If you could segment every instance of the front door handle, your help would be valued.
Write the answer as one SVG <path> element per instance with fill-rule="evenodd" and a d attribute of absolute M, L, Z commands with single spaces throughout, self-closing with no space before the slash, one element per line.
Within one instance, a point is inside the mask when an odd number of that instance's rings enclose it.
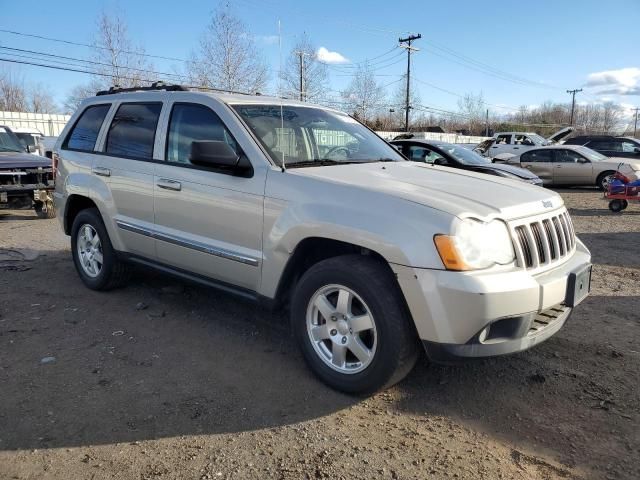
<path fill-rule="evenodd" d="M 102 167 L 95 167 L 92 169 L 92 173 L 98 176 L 110 177 L 111 173 L 110 169 Z"/>
<path fill-rule="evenodd" d="M 175 191 L 180 191 L 181 189 L 181 183 L 177 181 L 168 179 L 159 179 L 157 183 L 158 187 L 163 189 Z"/>

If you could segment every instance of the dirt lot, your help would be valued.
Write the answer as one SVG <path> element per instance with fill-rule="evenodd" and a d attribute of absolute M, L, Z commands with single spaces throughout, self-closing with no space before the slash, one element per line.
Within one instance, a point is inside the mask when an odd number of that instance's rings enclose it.
<path fill-rule="evenodd" d="M 56 220 L 38 220 L 31 212 L 0 211 L 0 478 L 190 479 L 245 478 L 511 478 L 520 479 L 591 478 L 640 479 L 640 208 L 632 206 L 622 215 L 610 214 L 596 190 L 562 190 L 581 238 L 592 250 L 595 265 L 592 293 L 559 334 L 531 352 L 454 367 L 428 366 L 424 361 L 398 386 L 368 399 L 349 397 L 329 390 L 309 374 L 287 330 L 283 314 L 270 314 L 228 295 L 182 283 L 141 270 L 127 289 L 98 294 L 83 287 L 72 266 L 67 239 L 61 234 Z"/>

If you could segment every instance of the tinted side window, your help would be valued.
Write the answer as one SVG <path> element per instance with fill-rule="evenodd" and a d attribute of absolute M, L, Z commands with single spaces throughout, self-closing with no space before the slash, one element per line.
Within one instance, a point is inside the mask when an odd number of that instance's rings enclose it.
<path fill-rule="evenodd" d="M 587 144 L 588 147 L 598 151 L 620 151 L 620 143 L 615 141 L 609 140 L 599 140 L 601 141 L 595 140 L 597 141 L 592 141 Z"/>
<path fill-rule="evenodd" d="M 410 160 L 419 162 L 432 163 L 437 159 L 443 159 L 442 155 L 422 146 L 416 145 L 409 145 L 409 152 L 408 156 Z"/>
<path fill-rule="evenodd" d="M 636 150 L 634 149 L 639 147 L 633 143 L 629 141 L 622 141 L 621 144 L 621 148 L 623 152 L 630 153 L 635 151 Z"/>
<path fill-rule="evenodd" d="M 583 156 L 573 151 L 569 150 L 556 150 L 556 162 L 569 163 L 576 163 L 579 161 L 584 160 Z"/>
<path fill-rule="evenodd" d="M 524 153 L 520 157 L 522 162 L 543 162 L 548 163 L 553 161 L 553 152 L 550 150 L 536 150 Z"/>
<path fill-rule="evenodd" d="M 103 122 L 110 108 L 110 104 L 89 106 L 81 115 L 63 144 L 62 148 L 89 152 L 94 151 L 95 146 L 98 135 Z"/>
<path fill-rule="evenodd" d="M 239 147 L 216 113 L 207 107 L 195 104 L 175 104 L 171 114 L 167 139 L 166 154 L 166 160 L 172 162 L 189 163 L 192 142 L 206 140 L 223 141 L 230 145 L 236 152 L 240 153 Z"/>
<path fill-rule="evenodd" d="M 119 156 L 143 159 L 151 159 L 153 155 L 153 149 L 158 118 L 162 107 L 161 103 L 133 103 L 120 105 L 109 128 L 106 146 L 106 153 Z"/>

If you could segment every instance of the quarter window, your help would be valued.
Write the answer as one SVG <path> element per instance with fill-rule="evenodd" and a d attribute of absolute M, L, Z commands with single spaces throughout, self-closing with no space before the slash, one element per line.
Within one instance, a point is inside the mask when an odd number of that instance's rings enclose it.
<path fill-rule="evenodd" d="M 166 151 L 166 160 L 171 162 L 190 163 L 190 156 L 192 141 L 223 141 L 230 145 L 239 154 L 239 147 L 216 113 L 207 107 L 195 104 L 175 104 L 172 111 L 169 126 Z"/>
<path fill-rule="evenodd" d="M 110 104 L 89 106 L 81 115 L 63 144 L 64 149 L 76 150 L 90 152 L 94 151 L 98 135 L 103 122 L 110 108 Z"/>
<path fill-rule="evenodd" d="M 106 147 L 106 153 L 118 156 L 142 159 L 151 159 L 153 155 L 153 149 L 157 124 L 162 105 L 161 103 L 132 103 L 120 105 L 110 125 Z"/>
<path fill-rule="evenodd" d="M 553 161 L 553 152 L 550 150 L 533 150 L 535 151 L 530 151 L 522 154 L 520 158 L 521 158 L 521 162 L 549 163 Z"/>

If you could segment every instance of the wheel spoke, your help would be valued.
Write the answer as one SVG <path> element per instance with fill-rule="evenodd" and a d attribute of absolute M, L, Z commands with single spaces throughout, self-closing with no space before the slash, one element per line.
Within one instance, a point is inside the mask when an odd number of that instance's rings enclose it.
<path fill-rule="evenodd" d="M 330 338 L 330 334 L 326 324 L 322 324 L 324 325 L 315 326 L 311 329 L 311 333 L 313 338 L 315 341 L 319 341 L 324 340 Z"/>
<path fill-rule="evenodd" d="M 348 347 L 351 352 L 358 358 L 358 360 L 364 364 L 368 362 L 371 356 L 371 352 L 362 342 L 359 338 L 355 337 L 350 343 Z"/>
<path fill-rule="evenodd" d="M 321 314 L 325 319 L 327 321 L 329 321 L 331 317 L 334 313 L 335 309 L 331 304 L 325 295 L 318 295 L 314 303 L 315 306 Z"/>
<path fill-rule="evenodd" d="M 373 329 L 373 324 L 371 318 L 368 314 L 361 315 L 351 318 L 350 322 L 350 326 L 354 333 L 361 332 L 367 330 Z"/>
<path fill-rule="evenodd" d="M 338 367 L 344 368 L 346 359 L 347 346 L 334 343 L 332 349 L 332 364 Z"/>
<path fill-rule="evenodd" d="M 101 266 L 103 263 L 103 256 L 101 252 L 95 252 L 94 254 L 94 258 Z"/>
<path fill-rule="evenodd" d="M 91 239 L 91 244 L 95 247 L 97 247 L 100 243 L 100 239 L 98 235 L 97 236 L 97 232 L 96 235 L 95 233 Z"/>
<path fill-rule="evenodd" d="M 352 295 L 349 291 L 342 289 L 339 290 L 337 305 L 336 310 L 340 313 L 344 315 L 350 314 L 351 310 Z"/>

